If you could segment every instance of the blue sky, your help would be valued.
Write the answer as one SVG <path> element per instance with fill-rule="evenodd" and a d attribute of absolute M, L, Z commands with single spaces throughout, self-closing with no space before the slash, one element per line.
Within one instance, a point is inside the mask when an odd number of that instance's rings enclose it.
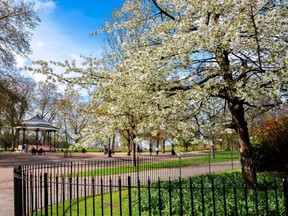
<path fill-rule="evenodd" d="M 81 1 L 77 0 L 28 0 L 34 2 L 41 20 L 40 25 L 35 29 L 31 44 L 34 53 L 27 59 L 25 59 L 18 57 L 18 66 L 20 67 L 29 64 L 35 60 L 50 60 L 61 61 L 75 59 L 80 59 L 80 55 L 86 56 L 92 53 L 96 56 L 100 57 L 101 51 L 101 37 L 92 37 L 88 35 L 103 26 L 105 18 L 110 18 L 115 8 L 120 8 L 124 0 L 85 0 Z M 41 78 L 36 76 L 36 79 Z"/>

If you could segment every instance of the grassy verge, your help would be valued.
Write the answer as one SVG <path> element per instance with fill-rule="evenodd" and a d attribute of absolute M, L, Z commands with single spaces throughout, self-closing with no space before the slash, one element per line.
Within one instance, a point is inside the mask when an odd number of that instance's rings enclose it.
<path fill-rule="evenodd" d="M 158 169 L 176 168 L 192 166 L 206 165 L 210 163 L 212 164 L 215 163 L 226 162 L 231 161 L 231 156 L 234 161 L 239 160 L 239 154 L 238 152 L 228 153 L 224 152 L 224 153 L 220 152 L 222 153 L 216 153 L 216 155 L 214 159 L 210 157 L 206 156 L 197 157 L 181 158 L 172 160 L 168 160 L 156 162 L 142 163 L 135 167 L 126 165 L 125 166 L 117 167 L 109 167 L 90 170 L 71 174 L 71 176 L 80 176 L 78 177 L 87 176 L 97 176 L 112 175 L 124 173 L 129 173 L 142 171 L 146 171 Z"/>

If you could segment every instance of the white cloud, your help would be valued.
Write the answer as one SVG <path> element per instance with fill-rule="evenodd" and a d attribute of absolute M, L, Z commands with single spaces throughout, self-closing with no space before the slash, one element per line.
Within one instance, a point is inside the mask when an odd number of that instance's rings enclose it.
<path fill-rule="evenodd" d="M 50 61 L 58 61 L 62 62 L 66 60 L 70 60 L 75 59 L 78 63 L 84 60 L 79 56 L 87 56 L 93 52 L 93 56 L 100 57 L 101 48 L 99 44 L 97 44 L 96 40 L 91 40 L 87 34 L 87 38 L 84 38 L 78 35 L 77 34 L 77 28 L 72 30 L 76 33 L 72 34 L 67 33 L 67 27 L 54 17 L 53 18 L 54 14 L 52 10 L 57 10 L 55 1 L 44 1 L 36 0 L 35 5 L 40 10 L 39 14 L 42 21 L 35 31 L 31 42 L 31 46 L 33 53 L 29 57 L 29 59 L 22 59 L 20 58 L 16 61 L 22 66 L 27 66 L 31 66 L 31 62 L 39 60 Z M 36 81 L 45 79 L 45 76 L 37 74 L 39 75 L 33 75 Z M 59 68 L 55 68 L 55 72 L 60 73 Z M 74 28 L 73 24 L 70 28 Z"/>
<path fill-rule="evenodd" d="M 34 53 L 28 57 L 33 61 L 37 60 L 41 60 L 50 61 L 50 60 L 57 61 L 62 61 L 75 59 L 77 60 L 81 60 L 80 56 L 89 56 L 93 51 L 93 56 L 100 57 L 101 50 L 100 45 L 96 42 L 88 41 L 89 37 L 87 35 L 87 39 L 77 37 L 77 34 L 73 35 L 68 34 L 64 32 L 62 26 L 49 20 L 45 19 L 40 24 L 37 28 L 31 42 L 31 46 Z M 76 34 L 77 32 L 76 28 L 75 30 Z"/>
<path fill-rule="evenodd" d="M 41 25 L 35 33 L 33 38 L 31 42 L 33 53 L 30 57 L 30 59 L 35 60 L 44 60 L 48 61 L 50 60 L 59 61 L 70 60 L 80 56 L 81 55 L 89 55 L 89 51 L 84 48 L 81 44 L 77 43 L 77 39 L 71 37 L 62 33 L 58 26 L 52 23 L 45 22 Z"/>
<path fill-rule="evenodd" d="M 36 11 L 42 10 L 50 13 L 51 12 L 56 8 L 56 3 L 53 1 L 52 0 L 48 1 L 44 1 L 36 0 L 35 3 L 35 10 L 38 10 Z"/>

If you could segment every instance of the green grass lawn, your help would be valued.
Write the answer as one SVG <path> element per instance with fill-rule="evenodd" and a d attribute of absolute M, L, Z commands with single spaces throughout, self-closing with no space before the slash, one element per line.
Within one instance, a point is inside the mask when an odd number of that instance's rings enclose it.
<path fill-rule="evenodd" d="M 66 201 L 62 203 L 56 204 L 48 208 L 48 215 L 51 215 L 51 210 L 53 215 L 60 215 L 100 215 L 115 215 L 121 215 L 120 212 L 123 215 L 129 215 L 129 207 L 128 190 L 122 190 L 116 192 L 108 193 L 101 195 L 97 195 L 93 197 L 91 196 L 84 198 L 75 199 Z M 45 215 L 45 209 L 41 209 L 41 210 L 37 212 L 41 215 Z M 133 208 L 133 211 L 132 215 L 137 215 L 137 209 Z M 121 194 L 121 199 L 119 198 Z"/>
<path fill-rule="evenodd" d="M 112 175 L 124 173 L 129 173 L 142 171 L 146 171 L 158 169 L 176 168 L 192 166 L 205 165 L 216 163 L 225 162 L 231 161 L 231 157 L 234 161 L 239 160 L 239 152 L 234 151 L 236 152 L 229 153 L 231 152 L 220 152 L 215 154 L 215 158 L 214 159 L 208 156 L 194 157 L 174 159 L 175 160 L 168 160 L 156 162 L 153 161 L 148 163 L 142 163 L 135 167 L 131 166 L 127 166 L 127 165 L 119 167 L 108 167 L 90 170 L 76 173 L 74 173 L 70 176 L 80 176 L 78 177 L 87 176 L 99 176 Z"/>

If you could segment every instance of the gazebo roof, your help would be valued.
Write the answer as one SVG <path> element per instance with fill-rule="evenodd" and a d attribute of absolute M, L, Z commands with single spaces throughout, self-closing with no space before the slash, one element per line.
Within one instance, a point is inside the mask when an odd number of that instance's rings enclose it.
<path fill-rule="evenodd" d="M 36 130 L 43 131 L 57 131 L 60 129 L 58 128 L 53 126 L 52 123 L 51 123 L 46 120 L 42 118 L 38 115 L 36 115 L 36 116 L 28 120 L 22 122 L 21 125 L 16 127 L 17 129 L 21 129 L 29 131 L 38 131 Z"/>

